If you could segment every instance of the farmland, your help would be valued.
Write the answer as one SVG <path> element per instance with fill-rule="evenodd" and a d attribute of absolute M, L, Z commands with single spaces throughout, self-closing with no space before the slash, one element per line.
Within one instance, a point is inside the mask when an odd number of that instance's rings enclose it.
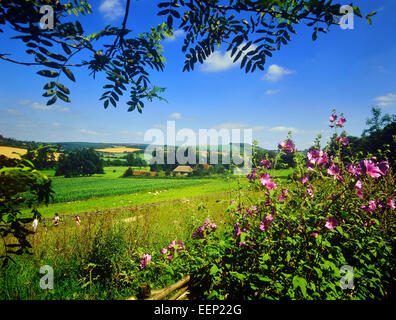
<path fill-rule="evenodd" d="M 9 158 L 15 158 L 19 159 L 21 157 L 17 154 L 25 155 L 27 151 L 27 149 L 17 148 L 4 146 L 0 146 L 0 155 L 3 155 Z"/>
<path fill-rule="evenodd" d="M 105 148 L 101 149 L 95 149 L 96 151 L 106 153 L 121 153 L 132 152 L 139 151 L 142 149 L 134 148 L 130 148 L 122 146 L 120 147 Z"/>
<path fill-rule="evenodd" d="M 55 170 L 47 170 L 41 171 L 51 177 L 54 191 L 54 199 L 48 207 L 44 206 L 39 209 L 44 217 L 50 217 L 56 212 L 63 214 L 67 214 L 83 212 L 89 212 L 106 209 L 129 206 L 139 204 L 146 204 L 163 201 L 200 196 L 235 190 L 247 187 L 247 180 L 244 178 L 239 179 L 214 178 L 153 178 L 142 177 L 124 178 L 120 178 L 125 168 L 123 167 L 105 167 L 105 174 L 97 174 L 90 177 L 65 178 L 61 177 L 53 177 Z M 275 175 L 282 178 L 286 178 L 291 173 L 290 169 L 273 171 Z M 29 211 L 25 210 L 25 215 L 29 217 Z"/>

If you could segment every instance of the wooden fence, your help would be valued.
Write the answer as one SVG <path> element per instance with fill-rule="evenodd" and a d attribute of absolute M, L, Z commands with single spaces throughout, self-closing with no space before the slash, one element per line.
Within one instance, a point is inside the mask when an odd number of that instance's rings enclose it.
<path fill-rule="evenodd" d="M 188 300 L 190 292 L 189 289 L 190 276 L 186 276 L 186 277 L 182 279 L 168 287 L 160 289 L 155 290 L 151 290 L 147 284 L 141 284 L 139 288 L 139 293 L 138 297 L 133 296 L 128 298 L 127 300 L 135 300 L 139 299 L 150 300 Z"/>

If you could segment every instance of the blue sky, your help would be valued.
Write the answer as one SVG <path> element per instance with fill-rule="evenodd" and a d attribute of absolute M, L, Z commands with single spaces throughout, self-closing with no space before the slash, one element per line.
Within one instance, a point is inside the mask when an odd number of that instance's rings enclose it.
<path fill-rule="evenodd" d="M 237 64 L 232 65 L 223 48 L 210 57 L 203 65 L 197 65 L 193 72 L 182 72 L 184 56 L 181 51 L 183 35 L 179 30 L 175 39 L 163 41 L 167 62 L 164 72 L 151 72 L 152 83 L 167 88 L 163 95 L 169 102 L 147 102 L 142 114 L 126 111 L 127 106 L 120 102 L 117 108 L 109 107 L 106 111 L 99 100 L 105 82 L 90 78 L 86 69 L 73 69 L 77 82 L 63 81 L 71 90 L 71 103 L 58 102 L 49 108 L 45 106 L 46 100 L 41 96 L 45 78 L 36 75 L 37 67 L 25 67 L 0 61 L 0 134 L 23 140 L 48 141 L 54 142 L 69 141 L 128 143 L 143 143 L 144 132 L 151 128 L 164 128 L 169 120 L 176 121 L 176 129 L 189 128 L 193 130 L 214 128 L 239 129 L 252 128 L 254 137 L 262 147 L 272 149 L 292 130 L 297 147 L 301 150 L 310 146 L 318 133 L 323 134 L 324 140 L 332 134 L 328 126 L 328 118 L 333 108 L 344 113 L 347 120 L 346 130 L 349 134 L 359 136 L 364 128 L 372 105 L 380 105 L 385 113 L 396 113 L 396 43 L 394 39 L 396 2 L 391 0 L 372 1 L 364 0 L 355 2 L 362 10 L 363 14 L 378 10 L 371 26 L 363 19 L 355 18 L 353 31 L 332 27 L 327 35 L 321 34 L 315 42 L 311 38 L 312 31 L 307 26 L 298 26 L 298 35 L 292 35 L 292 41 L 267 61 L 265 70 L 246 75 Z M 93 2 L 94 14 L 81 20 L 88 33 L 99 30 L 108 24 L 121 25 L 125 0 L 98 0 Z M 163 21 L 156 14 L 156 0 L 134 1 L 127 26 L 138 34 Z M 18 40 L 9 40 L 10 32 L 1 33 L 1 53 L 14 53 L 16 58 L 27 59 L 23 54 L 24 48 Z"/>

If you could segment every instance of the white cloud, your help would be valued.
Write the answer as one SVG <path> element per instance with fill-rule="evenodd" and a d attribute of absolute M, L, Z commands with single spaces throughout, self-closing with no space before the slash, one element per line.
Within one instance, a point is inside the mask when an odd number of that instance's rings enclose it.
<path fill-rule="evenodd" d="M 35 128 L 39 125 L 38 124 L 30 120 L 21 120 L 17 121 L 16 127 L 21 128 Z"/>
<path fill-rule="evenodd" d="M 380 96 L 375 98 L 374 100 L 379 102 L 378 105 L 378 106 L 383 107 L 387 107 L 395 104 L 396 100 L 396 94 L 390 93 L 384 96 Z"/>
<path fill-rule="evenodd" d="M 174 36 L 169 38 L 166 38 L 165 41 L 170 42 L 172 42 L 183 36 L 184 36 L 185 33 L 183 29 L 177 29 L 179 30 L 175 30 L 173 33 Z"/>
<path fill-rule="evenodd" d="M 247 128 L 248 126 L 247 124 L 234 122 L 226 122 L 228 123 L 224 123 L 214 126 L 213 128 L 218 130 L 225 129 L 231 130 L 234 129 L 238 129 Z"/>
<path fill-rule="evenodd" d="M 272 127 L 268 128 L 268 131 L 273 132 L 287 132 L 291 131 L 294 134 L 311 134 L 309 135 L 316 134 L 321 134 L 328 133 L 331 131 L 322 129 L 320 130 L 310 130 L 298 129 L 293 127 L 279 126 L 275 126 L 277 127 Z"/>
<path fill-rule="evenodd" d="M 267 90 L 266 93 L 268 95 L 272 95 L 280 92 L 280 89 L 275 89 L 277 90 Z"/>
<path fill-rule="evenodd" d="M 93 131 L 90 131 L 85 129 L 81 129 L 80 132 L 85 134 L 92 135 L 98 135 L 98 133 Z"/>
<path fill-rule="evenodd" d="M 181 113 L 176 112 L 171 114 L 170 113 L 169 117 L 175 119 L 181 119 Z"/>
<path fill-rule="evenodd" d="M 114 20 L 124 15 L 124 9 L 123 5 L 120 0 L 103 0 L 99 8 L 99 10 L 103 15 L 106 18 L 110 20 Z"/>
<path fill-rule="evenodd" d="M 31 101 L 29 100 L 20 99 L 18 102 L 18 104 L 23 105 L 29 104 Z"/>
<path fill-rule="evenodd" d="M 7 109 L 7 113 L 11 115 L 15 115 L 16 116 L 21 115 L 21 112 L 17 110 L 13 109 Z"/>
<path fill-rule="evenodd" d="M 233 59 L 235 58 L 236 54 L 232 57 L 230 50 L 223 54 L 219 51 L 214 51 L 204 62 L 202 66 L 202 71 L 212 72 L 223 71 L 239 65 L 244 55 L 243 53 L 237 62 L 233 63 Z M 245 53 L 255 50 L 258 47 L 252 44 Z M 240 48 L 244 47 L 246 43 L 242 43 L 239 47 Z"/>
<path fill-rule="evenodd" d="M 269 131 L 274 132 L 287 132 L 292 131 L 292 133 L 302 133 L 302 130 L 297 129 L 293 127 L 277 126 L 278 127 L 273 127 L 269 128 Z"/>
<path fill-rule="evenodd" d="M 62 107 L 57 105 L 49 105 L 41 104 L 37 102 L 33 102 L 29 107 L 33 109 L 40 110 L 56 110 L 60 112 L 65 112 L 70 111 L 70 108 L 66 107 Z"/>
<path fill-rule="evenodd" d="M 142 136 L 143 134 L 143 132 L 139 131 L 135 133 L 139 136 Z"/>
<path fill-rule="evenodd" d="M 275 82 L 281 80 L 285 75 L 289 75 L 295 73 L 295 71 L 287 69 L 275 64 L 271 64 L 267 72 L 264 76 L 263 79 L 266 80 L 273 82 Z"/>
<path fill-rule="evenodd" d="M 54 122 L 53 121 L 52 126 L 57 127 L 61 126 L 60 125 L 60 123 L 58 122 Z"/>

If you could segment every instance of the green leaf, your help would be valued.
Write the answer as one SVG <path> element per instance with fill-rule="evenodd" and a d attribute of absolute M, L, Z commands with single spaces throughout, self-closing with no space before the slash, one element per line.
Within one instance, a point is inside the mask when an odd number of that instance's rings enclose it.
<path fill-rule="evenodd" d="M 67 55 L 70 55 L 71 53 L 71 49 L 64 43 L 62 43 L 62 47 L 64 51 Z"/>
<path fill-rule="evenodd" d="M 56 83 L 57 88 L 59 89 L 66 94 L 70 94 L 70 90 L 65 86 L 62 84 L 58 82 L 59 83 Z"/>
<path fill-rule="evenodd" d="M 76 81 L 74 76 L 72 72 L 71 72 L 69 68 L 65 67 L 63 67 L 62 70 L 70 80 L 74 82 Z"/>
<path fill-rule="evenodd" d="M 51 98 L 48 102 L 47 100 L 47 105 L 51 105 L 55 103 L 57 99 L 57 96 L 55 95 L 54 94 L 53 98 Z"/>
<path fill-rule="evenodd" d="M 230 275 L 240 280 L 240 281 L 244 281 L 245 279 L 245 275 L 242 274 L 235 271 L 231 271 L 233 272 L 230 272 Z"/>
<path fill-rule="evenodd" d="M 56 84 L 55 82 L 49 82 L 42 88 L 48 90 L 54 88 Z"/>
<path fill-rule="evenodd" d="M 59 73 L 55 71 L 49 70 L 41 70 L 36 73 L 38 74 L 45 77 L 54 78 L 58 77 Z"/>
<path fill-rule="evenodd" d="M 295 290 L 298 286 L 300 288 L 304 297 L 308 296 L 307 295 L 306 290 L 307 283 L 305 279 L 301 277 L 297 276 L 294 276 L 292 283 L 293 283 L 293 287 Z"/>
<path fill-rule="evenodd" d="M 45 97 L 49 97 L 54 95 L 55 93 L 56 95 L 56 90 L 50 90 L 46 91 L 43 95 Z"/>
<path fill-rule="evenodd" d="M 68 97 L 61 92 L 59 91 L 57 91 L 56 94 L 57 98 L 58 97 L 65 102 L 71 102 L 69 98 L 70 97 Z"/>
<path fill-rule="evenodd" d="M 210 275 L 213 275 L 211 276 L 215 275 L 220 272 L 221 274 L 221 269 L 218 268 L 216 264 L 215 264 L 211 267 L 210 271 Z"/>

